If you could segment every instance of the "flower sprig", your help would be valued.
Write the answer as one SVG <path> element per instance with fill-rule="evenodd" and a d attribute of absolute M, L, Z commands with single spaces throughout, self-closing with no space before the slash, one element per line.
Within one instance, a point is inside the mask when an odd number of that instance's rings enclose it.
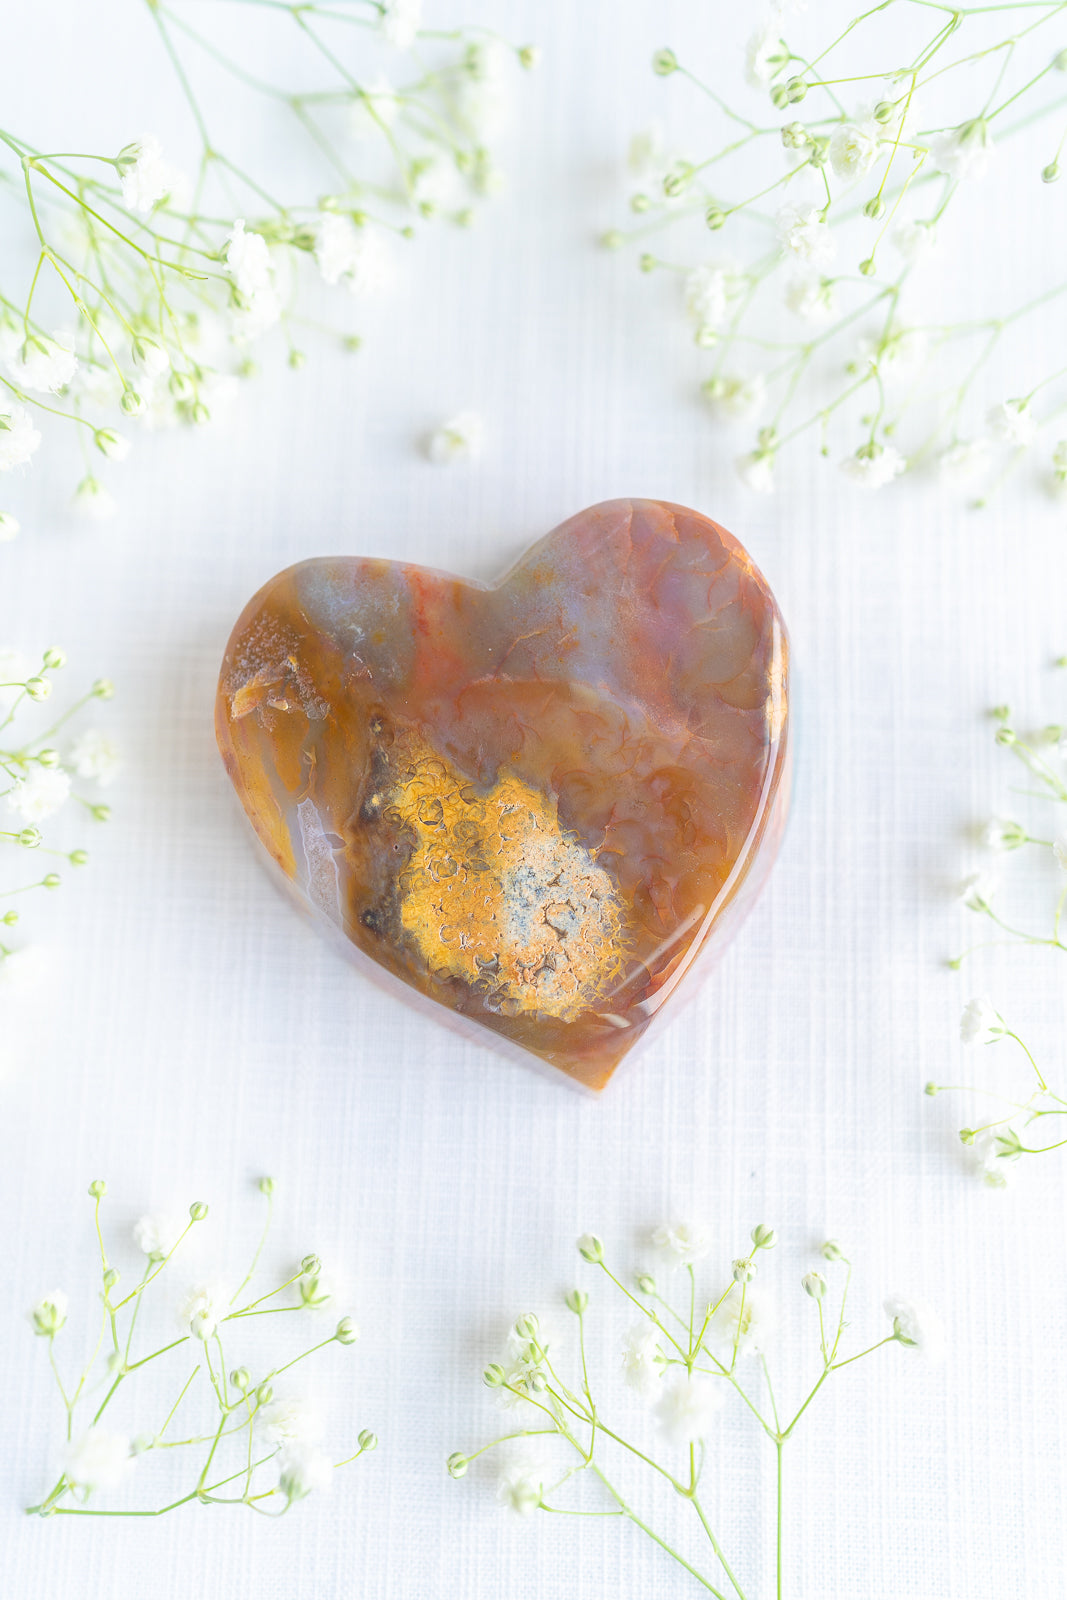
<path fill-rule="evenodd" d="M 247 1365 L 229 1367 L 224 1339 L 249 1341 L 249 1329 L 258 1318 L 314 1313 L 331 1299 L 318 1256 L 307 1255 L 296 1270 L 266 1292 L 249 1294 L 271 1223 L 275 1183 L 266 1176 L 257 1185 L 267 1201 L 266 1221 L 249 1270 L 232 1295 L 211 1282 L 193 1285 L 176 1305 L 180 1336 L 139 1355 L 134 1341 L 142 1308 L 189 1234 L 208 1218 L 208 1205 L 194 1201 L 184 1221 L 152 1216 L 141 1218 L 133 1233 L 146 1259 L 139 1280 L 124 1292 L 105 1243 L 100 1209 L 108 1187 L 100 1178 L 90 1183 L 101 1276 L 99 1331 L 90 1359 L 75 1376 L 62 1376 L 55 1343 L 67 1323 L 69 1299 L 59 1288 L 44 1295 L 29 1312 L 34 1332 L 45 1341 L 65 1416 L 64 1468 L 45 1498 L 27 1509 L 31 1514 L 157 1516 L 193 1503 L 241 1505 L 265 1515 L 279 1516 L 312 1491 L 329 1486 L 333 1472 L 377 1447 L 376 1435 L 363 1429 L 355 1453 L 336 1463 L 319 1448 L 315 1414 L 297 1397 L 275 1392 L 276 1382 L 300 1363 L 333 1345 L 350 1346 L 359 1339 L 359 1328 L 350 1316 L 342 1316 L 330 1334 L 256 1373 Z M 93 1497 L 120 1485 L 153 1454 L 173 1450 L 191 1461 L 192 1487 L 177 1497 L 150 1509 L 103 1509 Z M 136 1435 L 111 1429 L 106 1415 L 120 1396 L 128 1399 L 134 1386 L 138 1416 L 162 1419 Z M 166 1411 L 142 1377 L 172 1384 L 173 1402 Z M 176 1439 L 175 1417 L 192 1411 L 196 1420 L 183 1422 L 187 1435 Z"/>
<path fill-rule="evenodd" d="M 747 58 L 748 84 L 770 100 L 770 111 L 751 115 L 729 85 L 662 48 L 652 59 L 654 73 L 691 91 L 693 114 L 718 122 L 718 144 L 698 155 L 677 154 L 655 132 L 637 136 L 631 149 L 633 226 L 603 235 L 608 248 L 638 245 L 641 271 L 676 277 L 697 345 L 710 353 L 703 394 L 716 422 L 760 421 L 754 445 L 736 458 L 737 471 L 750 489 L 772 493 L 779 456 L 795 440 L 813 433 L 823 456 L 831 454 L 831 425 L 851 441 L 839 465 L 851 482 L 877 490 L 917 467 L 935 464 L 950 483 L 980 485 L 980 504 L 1063 409 L 1063 364 L 1009 396 L 981 392 L 985 370 L 1026 318 L 1040 311 L 1061 318 L 1067 279 L 1030 295 L 1005 314 L 952 323 L 932 322 L 913 292 L 919 262 L 930 285 L 948 219 L 1000 149 L 1021 128 L 1052 122 L 1050 155 L 1039 175 L 1046 185 L 1059 181 L 1067 91 L 1063 0 L 964 8 L 923 0 L 883 0 L 860 11 L 833 37 L 815 35 L 803 48 L 786 31 L 781 5 L 772 10 L 750 39 Z M 1057 493 L 1067 487 L 1067 441 L 1059 441 L 1043 469 L 1045 484 Z M 694 229 L 702 226 L 734 254 L 694 259 Z M 651 237 L 666 230 L 672 242 L 652 251 Z M 875 60 L 892 54 L 891 66 L 870 70 Z M 989 231 L 1000 229 L 999 215 L 989 208 Z"/>
<path fill-rule="evenodd" d="M 1027 823 L 997 815 L 982 830 L 982 843 L 1006 861 L 1024 854 L 1047 873 L 1051 890 L 1048 920 L 1044 927 L 1020 926 L 1020 918 L 1003 909 L 999 877 L 986 867 L 969 874 L 960 887 L 960 897 L 967 910 L 991 924 L 996 937 L 973 944 L 947 963 L 957 971 L 974 951 L 1001 943 L 1067 954 L 1063 917 L 1067 904 L 1067 726 L 1052 722 L 1032 732 L 1018 730 L 1010 708 L 1002 703 L 992 710 L 995 743 L 1021 764 L 1026 774 L 1025 798 L 1038 803 L 1039 822 Z M 1027 1088 L 1011 1096 L 977 1089 L 974 1085 L 926 1084 L 928 1096 L 950 1091 L 983 1096 L 997 1103 L 999 1115 L 959 1129 L 959 1138 L 975 1153 L 978 1174 L 989 1187 L 1005 1188 L 1023 1156 L 1043 1154 L 1067 1146 L 1067 1139 L 1047 1138 L 1041 1118 L 1067 1116 L 1067 1100 L 1055 1091 L 1023 1038 L 1009 1025 L 986 996 L 976 996 L 964 1007 L 960 1028 L 961 1041 L 966 1047 L 1013 1041 L 1026 1059 Z M 1067 667 L 1067 656 L 1054 663 L 1059 670 Z"/>
<path fill-rule="evenodd" d="M 623 1419 L 599 1397 L 607 1382 L 602 1366 L 611 1349 L 595 1342 L 590 1293 L 577 1287 L 564 1298 L 576 1326 L 577 1340 L 558 1339 L 540 1318 L 528 1312 L 514 1323 L 506 1359 L 487 1366 L 482 1381 L 512 1415 L 515 1426 L 479 1448 L 450 1455 L 448 1473 L 459 1479 L 483 1456 L 500 1451 L 500 1500 L 516 1512 L 623 1518 L 655 1542 L 709 1593 L 723 1600 L 728 1589 L 744 1600 L 747 1582 L 740 1560 L 730 1559 L 712 1526 L 718 1520 L 713 1465 L 719 1414 L 728 1404 L 738 1406 L 775 1453 L 777 1466 L 777 1593 L 783 1594 L 783 1451 L 824 1384 L 838 1371 L 894 1342 L 926 1357 L 938 1357 L 944 1338 L 938 1318 L 917 1303 L 894 1296 L 885 1302 L 890 1329 L 865 1348 L 845 1354 L 846 1309 L 853 1268 L 835 1240 L 821 1246 L 822 1261 L 839 1281 L 833 1291 L 824 1270 L 807 1270 L 799 1285 L 815 1307 L 811 1325 L 814 1378 L 797 1404 L 785 1408 L 775 1390 L 768 1358 L 774 1344 L 772 1305 L 754 1281 L 762 1255 L 776 1246 L 775 1231 L 762 1224 L 752 1230 L 750 1248 L 733 1262 L 710 1301 L 698 1286 L 695 1267 L 713 1248 L 710 1229 L 674 1222 L 652 1235 L 670 1266 L 684 1268 L 681 1294 L 664 1293 L 657 1277 L 642 1271 L 628 1284 L 609 1263 L 602 1239 L 586 1234 L 578 1240 L 578 1254 L 605 1279 L 605 1288 L 637 1318 L 617 1355 L 625 1381 L 657 1426 L 663 1448 L 647 1443 L 648 1417 Z M 696 1528 L 717 1567 L 714 1578 L 641 1515 L 619 1477 L 630 1470 L 655 1481 L 692 1508 Z"/>
<path fill-rule="evenodd" d="M 103 462 L 121 462 L 131 447 L 123 428 L 133 418 L 150 427 L 207 423 L 255 367 L 248 348 L 276 325 L 283 332 L 290 367 L 305 363 L 304 336 L 318 324 L 301 309 L 304 278 L 346 288 L 361 302 L 383 290 L 395 275 L 395 248 L 433 218 L 469 225 L 479 201 L 495 191 L 501 179 L 491 148 L 508 96 L 511 69 L 534 66 L 537 50 L 513 47 L 488 30 L 468 26 L 433 32 L 421 29 L 421 0 L 358 0 L 349 10 L 316 3 L 245 0 L 249 29 L 291 25 L 293 52 L 317 62 L 322 81 L 307 91 L 260 78 L 218 44 L 198 9 L 174 0 L 145 0 L 145 13 L 158 37 L 161 71 L 173 73 L 186 103 L 199 156 L 191 178 L 170 163 L 154 135 L 143 135 L 117 152 L 55 152 L 0 127 L 0 198 L 21 217 L 33 248 L 24 288 L 0 284 L 0 474 L 29 462 L 41 443 L 43 422 L 59 417 L 78 430 L 85 464 L 75 503 L 90 517 L 106 518 L 116 506 L 101 473 Z M 309 157 L 302 196 L 282 195 L 270 174 L 253 171 L 219 141 L 194 81 L 203 64 L 225 72 L 235 93 L 265 100 Z M 405 81 L 393 82 L 377 66 L 382 50 L 405 51 Z M 19 531 L 10 512 L 0 515 L 0 538 Z M 352 330 L 341 341 L 355 351 L 362 337 Z"/>
<path fill-rule="evenodd" d="M 101 678 L 57 715 L 48 715 L 45 727 L 25 728 L 26 715 L 52 701 L 55 675 L 67 665 L 64 651 L 50 647 L 36 663 L 12 650 L 0 650 L 0 859 L 3 863 L 3 877 L 0 881 L 0 984 L 15 982 L 30 953 L 9 945 L 10 930 L 19 922 L 22 897 L 40 890 L 53 892 L 62 886 L 62 875 L 53 864 L 63 862 L 79 870 L 90 859 L 85 848 L 57 848 L 41 827 L 73 799 L 96 822 L 106 822 L 111 815 L 108 804 L 77 791 L 79 781 L 105 788 L 119 771 L 118 751 L 110 738 L 96 728 L 85 728 L 65 749 L 63 735 L 68 725 L 88 704 L 110 700 L 114 691 L 109 679 Z"/>

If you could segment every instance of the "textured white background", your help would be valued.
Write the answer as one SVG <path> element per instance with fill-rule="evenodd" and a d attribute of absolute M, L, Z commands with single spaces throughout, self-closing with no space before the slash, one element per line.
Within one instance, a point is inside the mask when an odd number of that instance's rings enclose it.
<path fill-rule="evenodd" d="M 627 1267 L 649 1226 L 676 1207 L 711 1219 L 727 1262 L 759 1219 L 775 1223 L 784 1241 L 765 1274 L 780 1283 L 790 1346 L 813 1319 L 795 1283 L 827 1231 L 846 1240 L 858 1265 L 854 1338 L 880 1334 L 882 1294 L 897 1286 L 937 1303 L 950 1329 L 949 1363 L 929 1372 L 895 1347 L 838 1378 L 791 1448 L 786 1592 L 813 1600 L 1062 1600 L 1066 1394 L 1063 1164 L 1051 1157 L 1005 1198 L 970 1181 L 951 1133 L 960 1113 L 921 1096 L 925 1079 L 958 1080 L 957 1010 L 973 989 L 988 987 L 1050 1063 L 1063 1061 L 1064 987 L 1054 959 L 990 953 L 961 976 L 942 965 L 971 929 L 944 889 L 971 861 L 966 835 L 1014 781 L 980 713 L 1005 698 L 1045 720 L 1057 710 L 1048 660 L 1067 647 L 1067 547 L 1062 512 L 1019 488 L 975 516 L 924 487 L 865 500 L 811 452 L 775 501 L 746 498 L 728 466 L 738 442 L 715 435 L 691 393 L 699 362 L 655 286 L 590 242 L 622 212 L 618 156 L 666 93 L 646 68 L 652 47 L 697 36 L 723 73 L 738 74 L 749 9 L 615 0 L 516 0 L 482 9 L 508 34 L 544 45 L 543 69 L 524 85 L 510 152 L 511 188 L 471 236 L 432 232 L 412 255 L 401 287 L 364 325 L 366 348 L 355 361 L 318 352 L 299 375 L 275 362 L 225 429 L 146 438 L 116 480 L 122 514 L 100 533 L 69 521 L 62 449 L 43 450 L 16 495 L 26 534 L 0 563 L 0 636 L 27 649 L 62 642 L 77 673 L 109 672 L 119 689 L 109 716 L 129 754 L 112 825 L 80 882 L 38 917 L 57 964 L 55 983 L 18 1036 L 0 1096 L 2 1246 L 0 1517 L 4 1600 L 266 1596 L 584 1600 L 699 1592 L 663 1555 L 618 1521 L 514 1520 L 495 1507 L 489 1474 L 448 1481 L 446 1453 L 487 1439 L 494 1420 L 478 1375 L 516 1311 L 547 1307 L 582 1271 L 571 1242 L 587 1226 L 603 1232 Z M 708 511 L 743 537 L 774 586 L 793 633 L 797 785 L 792 823 L 771 886 L 719 969 L 645 1056 L 594 1103 L 455 1037 L 364 983 L 293 914 L 263 873 L 216 757 L 211 724 L 215 672 L 231 623 L 255 586 L 293 559 L 337 551 L 376 552 L 488 577 L 574 509 L 619 494 L 662 496 Z M 92 1312 L 89 1178 L 108 1177 L 119 1233 L 147 1204 L 208 1199 L 223 1266 L 255 1232 L 254 1176 L 274 1172 L 282 1206 L 273 1264 L 317 1246 L 344 1259 L 365 1340 L 336 1363 L 334 1444 L 373 1425 L 380 1451 L 277 1526 L 236 1510 L 188 1508 L 158 1523 L 26 1520 L 21 1512 L 56 1472 L 59 1414 L 22 1308 L 57 1281 L 73 1293 L 69 1346 L 78 1349 Z M 67 3 L 10 8 L 1 73 L 5 120 L 47 147 L 115 148 L 148 126 L 167 136 L 180 122 L 140 7 Z M 738 1412 L 729 1411 L 709 1473 L 709 1505 L 752 1597 L 770 1593 L 771 1467 Z M 985 199 L 1002 207 L 1007 248 L 983 268 L 991 299 L 1011 284 L 1013 235 L 1052 257 L 1067 243 L 1061 195 L 992 178 Z M 417 455 L 418 434 L 462 405 L 490 419 L 483 463 L 440 471 Z M 1023 379 L 1049 366 L 1050 321 L 1023 355 Z"/>

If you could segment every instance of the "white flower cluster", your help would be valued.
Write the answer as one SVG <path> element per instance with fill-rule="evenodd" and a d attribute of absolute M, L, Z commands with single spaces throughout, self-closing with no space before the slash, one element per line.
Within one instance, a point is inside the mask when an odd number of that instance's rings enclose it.
<path fill-rule="evenodd" d="M 283 1309 L 296 1313 L 310 1306 L 303 1281 L 314 1279 L 316 1306 L 328 1299 L 318 1257 L 305 1256 L 298 1271 L 264 1294 L 249 1290 L 266 1237 L 266 1231 L 243 1283 L 233 1292 L 215 1278 L 199 1282 L 176 1301 L 179 1339 L 121 1369 L 109 1368 L 104 1403 L 90 1386 L 93 1423 L 80 1434 L 74 1428 L 78 1403 L 92 1375 L 98 1352 L 70 1391 L 59 1381 L 55 1342 L 68 1321 L 69 1299 L 60 1288 L 45 1294 L 29 1311 L 34 1333 L 46 1340 L 67 1417 L 68 1446 L 60 1479 L 35 1511 L 45 1515 L 65 1514 L 73 1497 L 80 1515 L 96 1510 L 96 1496 L 121 1487 L 140 1457 L 158 1447 L 192 1451 L 200 1477 L 193 1491 L 162 1510 L 197 1500 L 249 1504 L 262 1511 L 276 1496 L 282 1513 L 298 1500 L 332 1487 L 335 1463 L 322 1447 L 324 1420 L 315 1403 L 295 1391 L 275 1393 L 274 1380 L 327 1345 L 353 1345 L 360 1331 L 351 1317 L 341 1317 L 331 1335 L 268 1369 L 257 1382 L 244 1365 L 226 1372 L 222 1339 L 239 1337 L 251 1319 Z M 200 1363 L 180 1392 L 167 1420 L 199 1392 L 211 1415 L 206 1430 L 179 1442 L 147 1434 L 132 1439 L 100 1420 L 114 1395 L 134 1368 L 156 1372 L 150 1364 L 188 1341 Z M 100 1236 L 103 1265 L 102 1297 L 117 1339 L 121 1333 L 129 1357 L 139 1307 L 192 1229 L 208 1217 L 208 1205 L 196 1201 L 182 1219 L 165 1212 L 148 1212 L 134 1224 L 134 1239 L 147 1258 L 144 1275 L 132 1290 L 122 1293 L 117 1272 L 108 1265 L 103 1231 Z M 101 1229 L 100 1207 L 108 1189 L 102 1179 L 89 1185 Z M 376 1435 L 364 1429 L 352 1460 L 376 1447 Z M 237 1438 L 236 1470 L 224 1464 L 225 1441 Z M 210 1447 L 209 1463 L 218 1482 L 205 1484 L 202 1446 Z M 258 1188 L 268 1199 L 274 1195 L 273 1179 L 262 1178 Z M 263 1487 L 258 1473 L 269 1464 L 274 1487 Z M 280 1299 L 298 1285 L 301 1297 L 295 1306 Z M 152 1401 L 153 1414 L 166 1411 Z"/>

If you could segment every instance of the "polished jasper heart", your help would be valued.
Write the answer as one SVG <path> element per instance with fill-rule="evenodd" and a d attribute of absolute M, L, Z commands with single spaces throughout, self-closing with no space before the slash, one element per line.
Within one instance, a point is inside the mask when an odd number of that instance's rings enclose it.
<path fill-rule="evenodd" d="M 351 947 L 415 991 L 598 1089 L 662 1011 L 696 961 L 720 950 L 755 897 L 778 844 L 788 803 L 787 638 L 777 604 L 744 549 L 718 525 L 690 510 L 658 501 L 616 500 L 585 510 L 539 541 L 495 587 L 389 561 L 334 556 L 300 563 L 272 579 L 245 608 L 228 644 L 217 693 L 217 737 L 230 777 L 263 844 L 309 907 L 344 933 Z"/>

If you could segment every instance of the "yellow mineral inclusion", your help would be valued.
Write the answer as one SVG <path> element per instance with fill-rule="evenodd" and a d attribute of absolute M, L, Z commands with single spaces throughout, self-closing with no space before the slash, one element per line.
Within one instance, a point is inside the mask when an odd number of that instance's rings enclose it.
<path fill-rule="evenodd" d="M 555 804 L 519 777 L 503 772 L 484 796 L 420 740 L 421 752 L 409 747 L 393 782 L 377 800 L 387 820 L 412 830 L 418 843 L 399 881 L 400 920 L 434 975 L 459 977 L 483 995 L 488 1008 L 509 1016 L 534 1013 L 569 1022 L 605 998 L 622 974 L 627 916 L 615 884 L 575 836 L 561 829 Z"/>

